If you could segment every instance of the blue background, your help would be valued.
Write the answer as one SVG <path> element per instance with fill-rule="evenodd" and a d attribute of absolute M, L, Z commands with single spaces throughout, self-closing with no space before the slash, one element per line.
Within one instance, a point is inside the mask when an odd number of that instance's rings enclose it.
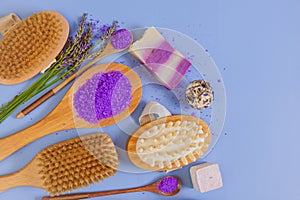
<path fill-rule="evenodd" d="M 153 0 L 149 1 L 131 0 L 94 1 L 90 0 L 46 1 L 29 0 L 25 1 L 17 0 L 13 1 L 3 0 L 0 3 L 0 15 L 3 16 L 11 12 L 16 12 L 22 19 L 28 16 L 33 12 L 49 9 L 60 11 L 70 22 L 76 22 L 83 12 L 87 12 L 107 22 L 117 19 L 128 29 L 147 26 L 156 26 L 174 29 L 184 33 L 195 39 L 205 47 L 218 65 L 225 83 L 227 94 L 227 115 L 224 130 L 219 142 L 212 153 L 204 160 L 219 163 L 223 176 L 224 187 L 220 189 L 203 194 L 197 192 L 191 188 L 191 184 L 187 175 L 188 167 L 176 173 L 184 179 L 184 188 L 179 195 L 170 199 L 192 200 L 199 199 L 205 200 L 210 199 L 234 200 L 271 199 L 277 200 L 284 199 L 295 200 L 300 199 L 299 181 L 300 177 L 300 165 L 299 156 L 300 150 L 299 121 L 300 106 L 299 102 L 300 68 L 299 56 L 300 50 L 300 0 L 258 0 L 248 1 L 232 0 L 222 1 L 212 0 L 208 1 L 200 0 L 178 1 L 172 0 Z M 68 130 L 68 134 L 58 133 L 45 137 L 24 148 L 5 160 L 0 162 L 0 175 L 11 173 L 21 168 L 33 158 L 34 154 L 50 144 L 76 136 L 76 132 Z M 123 173 L 119 173 L 112 178 L 81 191 L 89 191 L 113 189 L 136 186 L 147 183 L 162 175 L 157 173 L 135 175 Z M 1 136 L 9 135 L 35 122 L 51 110 L 63 95 L 62 92 L 26 119 L 17 121 L 11 117 L 0 126 Z M 39 199 L 47 193 L 41 189 L 25 187 L 20 187 L 0 193 L 0 200 L 31 199 Z M 0 103 L 6 102 L 23 88 L 29 85 L 30 81 L 20 85 L 9 87 L 0 85 Z M 148 193 L 131 194 L 99 198 L 100 199 L 164 199 L 164 197 Z"/>

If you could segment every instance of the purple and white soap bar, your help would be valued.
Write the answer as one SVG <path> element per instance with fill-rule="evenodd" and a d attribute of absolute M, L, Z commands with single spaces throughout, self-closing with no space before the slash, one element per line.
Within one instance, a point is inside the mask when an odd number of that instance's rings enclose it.
<path fill-rule="evenodd" d="M 142 38 L 133 43 L 128 51 L 141 61 L 163 85 L 169 89 L 174 89 L 178 84 L 181 80 L 187 71 L 191 64 L 186 58 L 167 41 L 165 39 L 156 29 L 155 27 L 151 27 L 146 30 L 143 35 Z"/>
<path fill-rule="evenodd" d="M 191 167 L 190 170 L 190 174 L 192 181 L 192 182 L 194 189 L 203 193 L 206 192 L 220 188 L 223 186 L 222 178 L 220 170 L 218 164 L 212 163 L 204 163 Z"/>

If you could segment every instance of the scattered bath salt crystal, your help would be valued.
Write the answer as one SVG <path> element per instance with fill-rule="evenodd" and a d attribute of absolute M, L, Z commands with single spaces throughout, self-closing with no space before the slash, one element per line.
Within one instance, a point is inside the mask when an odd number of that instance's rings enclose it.
<path fill-rule="evenodd" d="M 133 37 L 132 39 L 132 34 L 126 29 L 120 29 L 113 34 L 111 38 L 111 43 L 115 49 L 123 49 L 127 47 L 131 44 Z"/>
<path fill-rule="evenodd" d="M 178 184 L 178 180 L 174 177 L 166 177 L 161 180 L 161 182 L 157 185 L 159 186 L 157 186 L 160 191 L 164 193 L 170 193 L 174 192 L 177 188 Z"/>

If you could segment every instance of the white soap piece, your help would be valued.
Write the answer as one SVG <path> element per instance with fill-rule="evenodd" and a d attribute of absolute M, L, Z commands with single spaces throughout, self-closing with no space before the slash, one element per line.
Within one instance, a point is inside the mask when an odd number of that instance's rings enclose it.
<path fill-rule="evenodd" d="M 191 167 L 190 170 L 190 174 L 192 181 L 193 187 L 198 191 L 203 193 L 206 192 L 220 188 L 223 186 L 222 178 L 220 170 L 218 164 L 210 163 L 203 163 L 205 164 L 201 164 Z"/>

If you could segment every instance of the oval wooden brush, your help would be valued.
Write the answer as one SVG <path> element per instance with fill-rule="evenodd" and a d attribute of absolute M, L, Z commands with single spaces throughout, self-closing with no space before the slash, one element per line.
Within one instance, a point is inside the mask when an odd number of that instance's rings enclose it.
<path fill-rule="evenodd" d="M 111 63 L 107 64 L 102 64 L 94 67 L 85 72 L 84 74 L 79 77 L 68 91 L 62 100 L 52 112 L 43 119 L 29 127 L 19 132 L 6 137 L 0 139 L 0 161 L 19 149 L 32 142 L 37 139 L 57 131 L 65 130 L 75 128 L 97 128 L 107 126 L 114 124 L 130 115 L 134 111 L 138 104 L 141 98 L 142 94 L 142 88 L 141 81 L 138 75 L 130 68 L 125 65 L 117 63 Z M 108 72 L 113 70 L 121 72 L 125 76 L 127 77 L 131 85 L 131 99 L 129 107 L 124 110 L 119 114 L 108 118 L 102 119 L 96 124 L 92 124 L 88 122 L 81 118 L 78 118 L 72 109 L 73 101 L 73 97 L 78 88 L 91 78 L 95 73 Z"/>
<path fill-rule="evenodd" d="M 0 179 L 0 192 L 14 187 L 23 186 L 31 186 L 45 189 L 51 196 L 60 194 L 83 187 L 87 187 L 89 185 L 114 175 L 116 172 L 119 164 L 118 157 L 115 147 L 111 139 L 107 134 L 101 133 L 96 133 L 72 139 L 59 143 L 53 145 L 46 148 L 37 154 L 33 160 L 29 164 L 19 171 L 9 175 L 1 176 Z"/>
<path fill-rule="evenodd" d="M 127 150 L 128 156 L 132 163 L 143 169 L 153 171 L 168 171 L 180 168 L 193 162 L 200 158 L 207 150 L 210 144 L 211 138 L 211 134 L 208 125 L 202 120 L 192 116 L 176 115 L 174 116 L 170 116 L 159 119 L 146 124 L 133 133 L 130 137 L 127 144 Z"/>
<path fill-rule="evenodd" d="M 15 25 L 6 32 L 0 42 L 0 84 L 4 84 L 8 85 L 15 84 L 28 80 L 37 74 L 51 63 L 62 49 L 65 44 L 69 34 L 69 28 L 67 20 L 59 13 L 54 11 L 42 11 L 34 14 Z"/>
<path fill-rule="evenodd" d="M 171 116 L 171 114 L 165 107 L 158 103 L 154 102 L 148 102 L 139 119 L 141 127 L 136 130 L 129 138 L 127 144 L 127 150 L 128 156 L 132 163 L 143 169 L 153 171 L 168 171 L 180 168 L 189 164 L 197 160 L 206 152 L 209 147 L 211 139 L 211 133 L 209 127 L 206 122 L 196 117 L 183 115 L 177 115 Z"/>

